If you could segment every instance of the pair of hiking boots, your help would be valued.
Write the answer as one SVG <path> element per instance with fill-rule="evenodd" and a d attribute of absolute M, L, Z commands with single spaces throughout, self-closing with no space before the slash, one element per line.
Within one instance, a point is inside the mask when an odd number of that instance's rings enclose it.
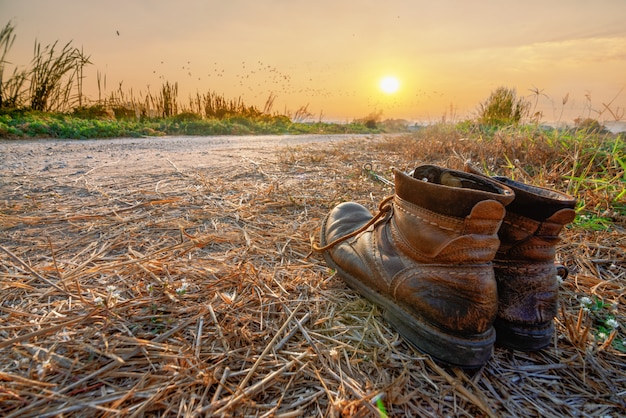
<path fill-rule="evenodd" d="M 383 307 L 383 316 L 412 344 L 435 359 L 453 365 L 470 368 L 483 366 L 490 358 L 495 343 L 512 349 L 530 351 L 542 349 L 550 343 L 554 331 L 553 318 L 557 315 L 558 293 L 558 274 L 564 278 L 568 271 L 555 265 L 555 249 L 561 229 L 574 219 L 575 198 L 549 189 L 531 186 L 502 177 L 487 177 L 471 170 L 464 172 L 425 164 L 409 174 L 394 170 L 395 194 L 381 202 L 378 215 L 374 216 L 362 205 L 352 202 L 341 203 L 328 214 L 322 224 L 319 248 L 327 263 L 350 286 L 372 302 Z"/>

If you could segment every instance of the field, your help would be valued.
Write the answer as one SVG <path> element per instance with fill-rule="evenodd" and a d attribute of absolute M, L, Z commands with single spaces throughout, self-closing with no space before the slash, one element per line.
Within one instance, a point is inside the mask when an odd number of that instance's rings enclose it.
<path fill-rule="evenodd" d="M 38 142 L 31 154 L 1 155 L 0 190 L 0 414 L 6 417 L 91 416 L 357 416 L 621 416 L 626 414 L 625 336 L 626 260 L 625 148 L 623 137 L 586 132 L 564 132 L 517 128 L 485 133 L 470 127 L 441 124 L 409 134 L 344 137 L 329 142 L 254 149 L 242 147 L 219 154 L 207 152 L 199 164 L 175 160 L 160 150 L 135 156 L 132 149 L 118 150 L 107 140 L 96 141 L 80 163 L 64 165 L 44 157 L 56 147 L 74 147 L 82 142 Z M 376 173 L 390 179 L 390 166 L 406 171 L 426 162 L 460 169 L 468 159 L 487 172 L 570 193 L 579 199 L 577 220 L 564 231 L 557 258 L 569 268 L 570 275 L 562 284 L 555 342 L 546 350 L 529 354 L 496 347 L 492 358 L 481 370 L 463 370 L 438 364 L 411 347 L 383 321 L 380 310 L 350 290 L 311 249 L 323 217 L 337 202 L 356 201 L 375 211 L 380 200 L 394 191 L 362 168 L 369 162 Z M 98 152 L 110 153 L 110 163 L 100 158 Z"/>

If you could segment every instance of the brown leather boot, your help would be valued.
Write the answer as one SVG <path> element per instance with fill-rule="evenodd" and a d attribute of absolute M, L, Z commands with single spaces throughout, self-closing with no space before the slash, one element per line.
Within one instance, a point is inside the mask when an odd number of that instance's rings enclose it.
<path fill-rule="evenodd" d="M 363 205 L 352 202 L 343 203 L 334 208 L 324 220 L 321 231 L 321 250 L 327 263 L 349 285 L 371 301 L 383 307 L 384 317 L 410 342 L 422 351 L 441 361 L 463 367 L 479 367 L 489 359 L 495 339 L 493 324 L 497 311 L 497 289 L 491 262 L 499 246 L 497 234 L 505 213 L 505 206 L 515 197 L 509 188 L 485 177 L 432 166 L 417 167 L 412 176 L 395 170 L 395 194 L 380 204 L 380 213 L 374 218 Z"/>
<path fill-rule="evenodd" d="M 568 271 L 555 265 L 555 248 L 559 241 L 559 234 L 563 227 L 574 219 L 576 200 L 571 196 L 551 190 L 528 185 L 502 177 L 494 177 L 492 178 L 511 188 L 515 193 L 515 200 L 507 206 L 505 218 L 498 234 L 501 243 L 493 263 L 498 287 L 499 308 L 495 324 L 498 344 L 505 347 L 525 351 L 538 350 L 545 347 L 550 343 L 554 330 L 553 319 L 557 315 L 558 299 L 558 285 L 557 273 L 564 279 Z"/>

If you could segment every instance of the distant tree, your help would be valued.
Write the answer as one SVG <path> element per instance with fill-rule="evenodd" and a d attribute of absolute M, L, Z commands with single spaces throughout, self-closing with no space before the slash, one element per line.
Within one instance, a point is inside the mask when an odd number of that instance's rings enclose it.
<path fill-rule="evenodd" d="M 531 106 L 530 102 L 523 98 L 516 98 L 516 90 L 504 87 L 499 87 L 493 91 L 487 100 L 479 105 L 478 122 L 482 125 L 501 126 L 518 124 L 523 118 L 528 116 L 530 111 Z"/>

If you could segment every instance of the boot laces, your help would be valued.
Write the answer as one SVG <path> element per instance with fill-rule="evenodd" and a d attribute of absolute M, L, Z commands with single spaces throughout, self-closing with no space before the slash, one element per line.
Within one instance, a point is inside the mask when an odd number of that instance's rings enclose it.
<path fill-rule="evenodd" d="M 358 235 L 367 229 L 374 224 L 381 218 L 386 215 L 392 210 L 392 205 L 388 203 L 393 199 L 394 194 L 383 199 L 380 203 L 378 208 L 379 212 L 370 220 L 365 224 L 356 230 L 350 233 L 338 238 L 327 244 L 323 246 L 319 246 L 315 243 L 313 243 L 312 247 L 314 251 L 322 252 L 330 249 L 340 243 L 346 240 Z"/>

